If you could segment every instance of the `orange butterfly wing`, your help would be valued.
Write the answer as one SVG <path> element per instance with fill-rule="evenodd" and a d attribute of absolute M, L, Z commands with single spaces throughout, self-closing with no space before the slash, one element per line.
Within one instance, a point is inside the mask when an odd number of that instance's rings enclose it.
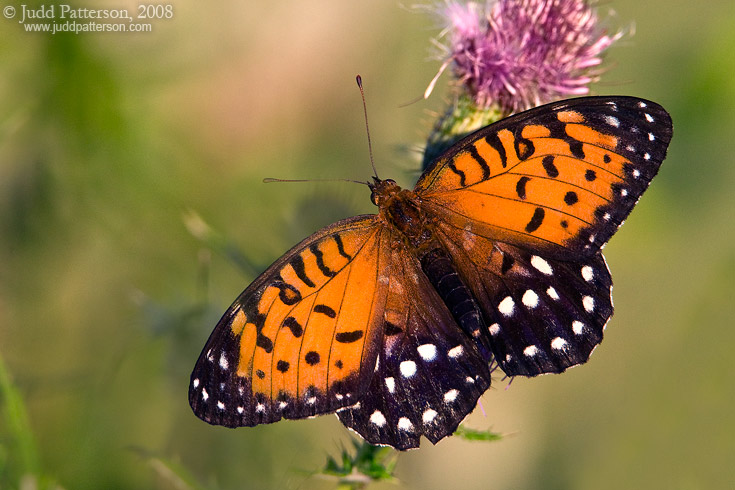
<path fill-rule="evenodd" d="M 360 403 L 338 411 L 339 418 L 347 426 L 355 430 L 367 441 L 374 444 L 388 444 L 398 449 L 418 448 L 420 436 L 425 435 L 433 444 L 453 433 L 461 422 L 475 407 L 479 398 L 490 385 L 490 372 L 487 360 L 480 354 L 474 341 L 462 331 L 425 275 L 417 258 L 396 243 L 389 261 L 394 265 L 384 314 L 385 324 L 378 363 L 366 396 L 360 399 Z"/>
<path fill-rule="evenodd" d="M 664 109 L 652 102 L 630 97 L 586 97 L 549 104 L 506 118 L 471 135 L 454 146 L 423 174 L 415 188 L 426 208 L 459 230 L 469 229 L 486 237 L 562 257 L 574 257 L 593 254 L 603 246 L 627 216 L 658 171 L 672 134 L 671 119 Z"/>
<path fill-rule="evenodd" d="M 387 293 L 387 278 L 378 275 L 388 271 L 386 235 L 374 216 L 359 216 L 336 223 L 314 234 L 293 248 L 271 266 L 246 289 L 222 317 L 202 351 L 191 377 L 189 400 L 196 415 L 210 423 L 233 427 L 274 422 L 282 418 L 301 418 L 331 411 L 355 403 L 358 396 L 367 388 L 378 352 L 376 347 L 382 337 L 382 316 Z"/>
<path fill-rule="evenodd" d="M 415 190 L 436 225 L 436 232 L 481 309 L 496 360 L 507 375 L 533 375 L 559 371 L 584 362 L 601 339 L 604 326 L 612 314 L 611 278 L 600 249 L 622 223 L 658 171 L 672 135 L 671 117 L 656 103 L 628 97 L 588 97 L 554 103 L 512 116 L 477 132 L 458 143 L 421 176 Z"/>

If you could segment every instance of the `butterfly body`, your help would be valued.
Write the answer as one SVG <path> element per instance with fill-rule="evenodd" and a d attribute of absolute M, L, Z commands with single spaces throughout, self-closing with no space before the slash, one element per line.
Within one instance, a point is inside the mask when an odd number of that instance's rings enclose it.
<path fill-rule="evenodd" d="M 671 118 L 658 104 L 629 97 L 593 97 L 563 101 L 520 113 L 482 129 L 456 144 L 424 172 L 413 190 L 401 189 L 394 181 L 375 179 L 369 184 L 378 213 L 345 219 L 310 236 L 281 257 L 246 289 L 223 316 L 203 350 L 191 379 L 189 401 L 196 415 L 210 423 L 236 428 L 336 411 L 341 421 L 372 443 L 404 449 L 418 446 L 422 434 L 434 443 L 453 432 L 489 386 L 491 367 L 495 363 L 509 376 L 557 373 L 584 362 L 602 339 L 603 330 L 612 313 L 611 278 L 600 249 L 620 225 L 657 172 L 671 137 Z"/>

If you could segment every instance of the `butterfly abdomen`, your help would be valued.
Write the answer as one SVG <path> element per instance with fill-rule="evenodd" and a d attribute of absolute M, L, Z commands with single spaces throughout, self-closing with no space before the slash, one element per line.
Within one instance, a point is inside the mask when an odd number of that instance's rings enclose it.
<path fill-rule="evenodd" d="M 457 323 L 467 335 L 476 340 L 483 356 L 487 361 L 492 356 L 489 344 L 485 336 L 484 322 L 480 308 L 471 291 L 459 275 L 446 251 L 441 248 L 434 248 L 421 257 L 421 268 L 445 304 Z"/>

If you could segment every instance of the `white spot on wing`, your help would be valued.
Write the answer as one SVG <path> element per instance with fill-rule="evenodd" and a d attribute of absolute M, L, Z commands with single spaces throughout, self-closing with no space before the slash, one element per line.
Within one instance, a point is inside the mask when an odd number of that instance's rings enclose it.
<path fill-rule="evenodd" d="M 436 359 L 437 349 L 434 344 L 423 344 L 416 348 L 420 356 L 426 361 L 430 361 Z"/>
<path fill-rule="evenodd" d="M 229 365 L 224 352 L 223 352 L 220 357 L 219 361 L 219 365 L 221 368 L 221 369 L 225 370 L 227 369 Z"/>
<path fill-rule="evenodd" d="M 416 372 L 416 362 L 409 360 L 400 363 L 399 368 L 402 376 L 406 378 L 413 376 Z"/>
<path fill-rule="evenodd" d="M 287 406 L 287 402 L 283 401 L 279 402 L 278 408 L 281 409 L 285 408 Z"/>
<path fill-rule="evenodd" d="M 614 127 L 619 127 L 620 123 L 617 117 L 611 116 L 607 115 L 609 116 L 605 116 L 605 119 L 608 124 Z"/>
<path fill-rule="evenodd" d="M 265 405 L 261 403 L 258 403 L 255 408 L 255 412 L 256 412 L 260 413 L 265 412 Z"/>
<path fill-rule="evenodd" d="M 462 345 L 457 345 L 457 346 L 449 350 L 447 354 L 451 358 L 456 358 L 463 354 L 463 350 L 464 350 Z"/>
<path fill-rule="evenodd" d="M 648 161 L 649 159 L 650 161 L 651 156 L 647 151 L 644 155 L 644 159 Z"/>
<path fill-rule="evenodd" d="M 534 345 L 529 345 L 531 346 L 526 347 L 523 352 L 525 356 L 530 357 L 531 357 L 535 356 L 538 352 L 538 348 Z"/>
<path fill-rule="evenodd" d="M 316 403 L 317 399 L 316 397 L 310 397 L 305 401 L 310 405 L 314 405 Z"/>
<path fill-rule="evenodd" d="M 406 431 L 410 431 L 413 427 L 413 425 L 410 420 L 406 417 L 401 417 L 398 422 L 397 425 L 398 429 Z"/>
<path fill-rule="evenodd" d="M 572 322 L 572 327 L 573 331 L 576 335 L 580 335 L 582 334 L 585 327 L 584 323 L 576 320 Z"/>
<path fill-rule="evenodd" d="M 649 142 L 650 141 L 654 141 L 655 139 L 655 135 L 652 133 L 648 133 Z"/>
<path fill-rule="evenodd" d="M 445 402 L 449 403 L 455 401 L 459 393 L 457 389 L 451 389 L 444 394 L 444 398 Z"/>
<path fill-rule="evenodd" d="M 384 426 L 386 422 L 386 419 L 384 415 L 379 410 L 375 410 L 370 417 L 370 422 L 380 427 Z"/>
<path fill-rule="evenodd" d="M 500 327 L 498 323 L 494 323 L 489 327 L 489 331 L 492 336 L 493 336 L 497 335 L 500 331 Z"/>
<path fill-rule="evenodd" d="M 438 414 L 435 410 L 434 410 L 430 408 L 423 412 L 422 419 L 425 424 L 429 424 L 430 423 L 435 419 Z"/>
<path fill-rule="evenodd" d="M 647 106 L 647 104 L 641 101 L 641 102 L 638 103 L 638 106 L 641 108 L 646 108 Z"/>
<path fill-rule="evenodd" d="M 498 305 L 498 311 L 505 316 L 510 316 L 513 314 L 515 305 L 513 300 L 510 296 L 506 296 Z"/>
<path fill-rule="evenodd" d="M 638 169 L 634 169 L 632 173 L 635 179 L 640 177 L 640 171 Z"/>
<path fill-rule="evenodd" d="M 244 408 L 242 406 L 238 406 L 237 408 L 237 412 L 241 414 L 244 412 Z"/>
<path fill-rule="evenodd" d="M 556 350 L 563 350 L 567 345 L 567 341 L 561 337 L 557 337 L 553 339 L 551 343 L 551 347 Z"/>
<path fill-rule="evenodd" d="M 194 388 L 197 388 L 199 386 L 200 382 L 201 381 L 197 378 L 193 380 L 192 384 Z"/>
<path fill-rule="evenodd" d="M 558 294 L 555 289 L 551 286 L 550 285 L 546 292 L 548 296 L 555 300 L 557 300 L 560 298 Z"/>
<path fill-rule="evenodd" d="M 588 265 L 582 267 L 581 272 L 583 279 L 587 282 L 591 282 L 594 278 L 594 272 L 592 267 Z"/>
<path fill-rule="evenodd" d="M 225 409 L 225 405 L 222 401 L 218 401 L 217 403 L 217 407 L 219 410 L 223 410 Z"/>
<path fill-rule="evenodd" d="M 590 313 L 594 310 L 595 306 L 595 302 L 593 297 L 589 296 L 584 296 L 582 299 L 583 305 L 585 309 L 588 313 Z"/>
<path fill-rule="evenodd" d="M 531 259 L 530 264 L 539 271 L 546 275 L 550 275 L 553 274 L 553 270 L 549 263 L 544 259 L 538 256 L 533 255 Z"/>
<path fill-rule="evenodd" d="M 395 381 L 393 377 L 386 377 L 385 380 L 384 379 L 387 388 L 390 393 L 394 393 L 395 387 Z"/>
<path fill-rule="evenodd" d="M 538 306 L 539 298 L 535 291 L 528 289 L 524 294 L 522 298 L 523 304 L 528 308 L 532 309 Z"/>
<path fill-rule="evenodd" d="M 206 403 L 207 399 L 208 401 L 209 395 L 206 390 L 203 387 L 201 395 L 204 402 L 205 401 Z"/>
<path fill-rule="evenodd" d="M 648 122 L 654 122 L 654 118 L 650 115 L 651 114 L 645 113 L 645 117 Z"/>

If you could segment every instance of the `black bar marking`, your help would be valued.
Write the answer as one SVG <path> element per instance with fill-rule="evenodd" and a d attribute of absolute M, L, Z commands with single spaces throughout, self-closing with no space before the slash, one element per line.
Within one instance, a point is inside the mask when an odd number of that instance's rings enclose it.
<path fill-rule="evenodd" d="M 338 233 L 336 233 L 332 236 L 335 241 L 337 245 L 338 251 L 342 256 L 351 261 L 352 257 L 352 256 L 346 253 L 344 247 L 341 237 Z"/>
<path fill-rule="evenodd" d="M 363 337 L 364 331 L 362 330 L 356 330 L 354 331 L 337 333 L 335 337 L 335 341 L 342 343 L 352 343 L 357 341 Z"/>
<path fill-rule="evenodd" d="M 516 187 L 516 192 L 519 198 L 523 200 L 527 199 L 526 198 L 526 185 L 531 179 L 526 176 L 522 176 L 518 181 Z"/>
<path fill-rule="evenodd" d="M 466 177 L 464 172 L 460 170 L 457 169 L 454 163 L 454 161 L 450 161 L 448 164 L 449 169 L 451 170 L 460 177 L 460 186 L 464 187 L 465 185 Z"/>
<path fill-rule="evenodd" d="M 316 287 L 315 285 L 307 275 L 305 271 L 305 265 L 303 259 L 300 254 L 297 254 L 290 262 L 299 279 L 303 282 L 309 287 L 313 288 Z"/>
<path fill-rule="evenodd" d="M 265 375 L 265 374 L 262 370 L 258 369 L 257 371 L 256 369 L 256 374 L 259 379 L 264 379 Z"/>
<path fill-rule="evenodd" d="M 267 353 L 272 352 L 273 348 L 273 343 L 271 339 L 261 333 L 259 333 L 256 339 L 256 346 L 263 348 Z"/>
<path fill-rule="evenodd" d="M 479 164 L 482 169 L 483 175 L 481 181 L 487 180 L 490 176 L 490 169 L 488 165 L 486 160 L 480 155 L 475 145 L 470 145 L 469 149 L 468 151 L 475 161 Z"/>
<path fill-rule="evenodd" d="M 325 265 L 324 260 L 323 253 L 317 246 L 317 244 L 312 244 L 308 249 L 315 255 L 317 266 L 324 276 L 331 278 L 335 276 L 336 272 L 333 271 Z"/>
<path fill-rule="evenodd" d="M 319 304 L 314 306 L 313 311 L 316 313 L 320 313 L 324 314 L 330 318 L 335 318 L 336 314 L 335 310 L 328 306 L 324 304 Z"/>
<path fill-rule="evenodd" d="M 550 155 L 546 155 L 542 160 L 542 165 L 548 176 L 552 178 L 557 178 L 559 174 L 558 168 L 554 165 L 554 156 Z"/>
<path fill-rule="evenodd" d="M 543 221 L 545 216 L 545 212 L 543 208 L 538 207 L 535 210 L 532 218 L 526 226 L 525 228 L 526 232 L 531 233 L 537 230 L 541 225 Z"/>
<path fill-rule="evenodd" d="M 498 152 L 501 162 L 502 167 L 505 168 L 507 165 L 507 156 L 503 145 L 498 136 L 498 132 L 493 132 L 493 133 L 485 137 L 486 142 L 494 149 Z"/>
<path fill-rule="evenodd" d="M 283 322 L 281 326 L 290 329 L 293 336 L 297 338 L 301 337 L 303 333 L 303 329 L 297 320 L 293 317 L 289 316 Z"/>

